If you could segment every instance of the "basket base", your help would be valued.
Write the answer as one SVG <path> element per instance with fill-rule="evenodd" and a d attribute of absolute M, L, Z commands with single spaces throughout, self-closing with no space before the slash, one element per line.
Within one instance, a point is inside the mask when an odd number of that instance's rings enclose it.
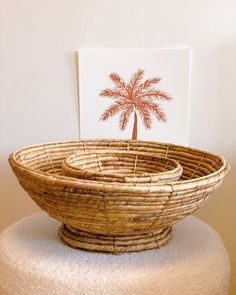
<path fill-rule="evenodd" d="M 115 254 L 119 254 L 127 252 L 137 252 L 154 249 L 157 249 L 166 244 L 172 237 L 172 227 L 167 227 L 151 233 L 139 235 L 125 236 L 110 236 L 94 234 L 81 231 L 73 228 L 64 224 L 63 223 L 59 230 L 59 237 L 67 244 L 72 247 L 90 251 L 110 253 Z"/>

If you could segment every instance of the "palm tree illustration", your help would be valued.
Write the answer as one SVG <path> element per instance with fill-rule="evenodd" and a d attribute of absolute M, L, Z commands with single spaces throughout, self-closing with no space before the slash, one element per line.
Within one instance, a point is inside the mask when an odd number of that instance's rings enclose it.
<path fill-rule="evenodd" d="M 161 81 L 161 77 L 150 78 L 142 82 L 144 74 L 144 69 L 138 69 L 132 76 L 128 84 L 116 73 L 112 73 L 108 76 L 116 86 L 112 89 L 111 88 L 101 89 L 99 96 L 106 97 L 113 99 L 114 103 L 104 111 L 100 119 L 101 121 L 105 121 L 117 114 L 120 113 L 120 118 L 119 122 L 120 130 L 124 131 L 132 114 L 133 114 L 133 122 L 132 139 L 137 139 L 138 115 L 141 119 L 146 129 L 151 129 L 152 121 L 152 115 L 159 121 L 165 123 L 167 119 L 165 114 L 158 103 L 158 101 L 168 101 L 172 99 L 166 92 L 155 88 L 155 85 Z"/>

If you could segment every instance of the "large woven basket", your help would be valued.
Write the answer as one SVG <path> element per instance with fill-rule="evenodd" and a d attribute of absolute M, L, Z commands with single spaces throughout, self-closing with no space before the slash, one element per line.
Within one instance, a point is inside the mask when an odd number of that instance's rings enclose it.
<path fill-rule="evenodd" d="M 90 250 L 115 253 L 139 251 L 157 248 L 169 241 L 172 235 L 171 226 L 188 215 L 193 213 L 221 183 L 229 168 L 226 162 L 222 157 L 209 153 L 186 147 L 163 143 L 140 141 L 110 140 L 89 140 L 85 141 L 72 141 L 43 144 L 24 148 L 9 155 L 9 162 L 22 187 L 39 206 L 51 216 L 63 223 L 58 233 L 65 242 L 74 247 Z M 112 150 L 132 151 L 152 154 L 176 160 L 183 168 L 183 173 L 178 181 L 147 183 L 134 183 L 106 182 L 94 180 L 81 179 L 65 176 L 61 164 L 69 156 L 80 151 L 96 151 L 105 149 Z"/>

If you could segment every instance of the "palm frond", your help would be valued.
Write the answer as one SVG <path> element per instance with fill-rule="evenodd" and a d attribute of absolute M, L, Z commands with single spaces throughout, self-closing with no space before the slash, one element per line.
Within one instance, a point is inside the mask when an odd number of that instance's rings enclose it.
<path fill-rule="evenodd" d="M 128 99 L 127 96 L 127 94 L 123 91 L 119 89 L 115 89 L 105 88 L 107 89 L 102 89 L 99 94 L 100 96 L 104 97 L 115 98 L 113 99 L 121 98 Z"/>
<path fill-rule="evenodd" d="M 117 87 L 115 88 L 126 90 L 127 85 L 126 84 L 122 79 L 117 73 L 111 73 L 109 76 L 110 79 L 114 82 Z"/>
<path fill-rule="evenodd" d="M 161 90 L 157 89 L 153 89 L 155 88 L 151 89 L 150 90 L 141 92 L 136 98 L 136 99 L 149 98 L 155 98 L 160 100 L 167 101 L 171 100 L 172 98 L 170 95 L 165 92 Z"/>
<path fill-rule="evenodd" d="M 120 127 L 121 131 L 125 130 L 125 129 L 127 126 L 130 116 L 133 111 L 133 106 L 134 105 L 131 104 L 127 105 L 125 110 L 123 110 L 122 114 L 121 112 L 120 121 Z"/>
<path fill-rule="evenodd" d="M 168 121 L 167 120 L 165 113 L 160 107 L 159 104 L 151 102 L 152 101 L 146 100 L 141 103 L 141 105 L 144 104 L 147 108 L 149 111 L 150 112 L 154 113 L 153 114 L 157 119 L 158 120 L 164 122 Z"/>
<path fill-rule="evenodd" d="M 144 125 L 146 129 L 150 129 L 151 127 L 152 120 L 150 114 L 150 112 L 146 104 L 141 104 L 143 103 L 139 104 L 139 103 L 135 105 L 136 107 L 136 109 L 141 117 Z"/>
<path fill-rule="evenodd" d="M 101 116 L 100 119 L 101 121 L 105 121 L 110 118 L 112 117 L 120 111 L 121 111 L 126 108 L 125 107 L 127 103 L 122 101 L 118 101 L 113 104 L 107 109 L 104 112 Z"/>
<path fill-rule="evenodd" d="M 130 80 L 129 84 L 127 85 L 132 93 L 136 88 L 137 86 L 138 88 L 139 82 L 143 79 L 144 71 L 145 70 L 139 69 L 138 69 L 136 73 L 134 73 Z"/>
<path fill-rule="evenodd" d="M 161 78 L 159 77 L 153 77 L 155 78 L 151 78 L 146 80 L 137 87 L 137 91 L 135 93 L 136 96 L 142 92 L 143 90 L 147 90 L 151 87 L 152 87 L 156 84 L 158 84 L 161 80 Z"/>

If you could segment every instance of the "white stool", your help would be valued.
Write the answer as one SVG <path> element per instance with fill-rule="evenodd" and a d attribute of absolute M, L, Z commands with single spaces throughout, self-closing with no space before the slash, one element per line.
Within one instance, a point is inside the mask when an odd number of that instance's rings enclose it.
<path fill-rule="evenodd" d="M 61 224 L 43 213 L 38 213 L 19 221 L 4 231 L 0 236 L 0 295 L 7 295 L 75 295 L 158 295 L 186 295 L 215 295 L 228 294 L 230 279 L 230 265 L 227 253 L 220 237 L 211 227 L 194 217 L 188 217 L 173 227 L 174 238 L 165 246 L 157 250 L 131 254 L 123 254 L 119 256 L 80 251 L 67 246 L 58 238 L 57 231 Z"/>

